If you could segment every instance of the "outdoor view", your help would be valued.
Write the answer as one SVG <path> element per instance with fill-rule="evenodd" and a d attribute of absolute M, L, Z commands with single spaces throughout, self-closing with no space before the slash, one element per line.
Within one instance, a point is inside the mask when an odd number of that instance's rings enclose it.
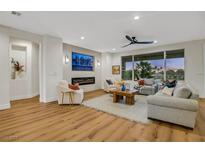
<path fill-rule="evenodd" d="M 132 56 L 125 56 L 127 57 L 122 57 L 122 79 L 127 80 L 132 80 L 132 73 L 133 67 Z"/>
<path fill-rule="evenodd" d="M 141 78 L 148 78 L 163 79 L 164 77 L 164 71 L 163 67 L 164 63 L 164 59 L 159 59 L 161 60 L 153 60 L 135 61 L 134 64 L 134 74 L 135 80 L 139 80 Z"/>
<path fill-rule="evenodd" d="M 184 80 L 184 58 L 172 58 L 170 59 L 166 59 L 166 77 L 167 79 L 171 79 Z"/>
<path fill-rule="evenodd" d="M 178 50 L 180 51 L 172 51 L 166 52 L 166 59 L 164 59 L 164 52 L 156 53 L 152 54 L 140 55 L 134 56 L 134 62 L 130 61 L 124 61 L 124 69 L 122 72 L 122 78 L 126 80 L 131 80 L 132 78 L 132 70 L 134 70 L 134 80 L 137 80 L 141 78 L 152 78 L 164 80 L 164 73 L 166 73 L 166 80 L 169 79 L 184 80 L 184 51 Z M 131 59 L 133 58 L 128 58 Z"/>

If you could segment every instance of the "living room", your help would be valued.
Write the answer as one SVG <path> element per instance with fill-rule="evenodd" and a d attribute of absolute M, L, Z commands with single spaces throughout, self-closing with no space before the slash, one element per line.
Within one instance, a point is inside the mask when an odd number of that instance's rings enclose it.
<path fill-rule="evenodd" d="M 120 12 L 104 11 L 95 12 L 77 11 L 52 12 L 46 11 L 0 11 L 0 62 L 1 82 L 0 93 L 0 141 L 8 142 L 27 141 L 66 141 L 95 141 L 127 142 L 134 141 L 159 141 L 164 142 L 175 141 L 201 141 L 205 141 L 205 40 L 205 13 L 197 11 L 193 12 L 169 12 L 163 11 L 159 12 L 133 11 Z"/>

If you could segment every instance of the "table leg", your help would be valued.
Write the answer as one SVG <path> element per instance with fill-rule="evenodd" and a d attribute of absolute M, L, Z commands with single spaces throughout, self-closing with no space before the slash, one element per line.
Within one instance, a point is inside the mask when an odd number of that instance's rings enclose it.
<path fill-rule="evenodd" d="M 119 95 L 118 95 L 115 93 L 113 93 L 113 102 L 115 103 L 119 101 Z"/>
<path fill-rule="evenodd" d="M 134 103 L 134 96 L 126 96 L 126 104 L 131 105 L 135 104 Z"/>

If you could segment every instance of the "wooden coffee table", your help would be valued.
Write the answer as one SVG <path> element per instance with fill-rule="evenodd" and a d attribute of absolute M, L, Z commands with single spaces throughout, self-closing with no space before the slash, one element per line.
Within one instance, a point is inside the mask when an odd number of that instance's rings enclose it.
<path fill-rule="evenodd" d="M 113 95 L 113 102 L 116 103 L 120 101 L 121 98 L 122 100 L 125 95 L 126 99 L 126 102 L 125 100 L 126 104 L 130 105 L 134 105 L 135 101 L 134 102 L 134 97 L 137 93 L 137 91 L 135 90 L 131 91 L 127 90 L 126 91 L 116 90 L 112 90 L 110 91 Z"/>

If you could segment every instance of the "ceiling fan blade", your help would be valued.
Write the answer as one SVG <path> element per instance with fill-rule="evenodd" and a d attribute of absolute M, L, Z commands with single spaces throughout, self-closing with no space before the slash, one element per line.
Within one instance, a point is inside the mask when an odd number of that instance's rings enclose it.
<path fill-rule="evenodd" d="M 133 42 L 133 39 L 129 36 L 127 35 L 125 36 L 126 38 L 127 39 L 132 42 Z"/>
<path fill-rule="evenodd" d="M 140 41 L 135 41 L 136 44 L 151 44 L 155 42 L 153 41 L 146 41 L 138 42 Z"/>
<path fill-rule="evenodd" d="M 122 48 L 126 47 L 134 43 L 129 43 L 131 44 L 128 44 L 124 46 L 122 46 Z"/>

